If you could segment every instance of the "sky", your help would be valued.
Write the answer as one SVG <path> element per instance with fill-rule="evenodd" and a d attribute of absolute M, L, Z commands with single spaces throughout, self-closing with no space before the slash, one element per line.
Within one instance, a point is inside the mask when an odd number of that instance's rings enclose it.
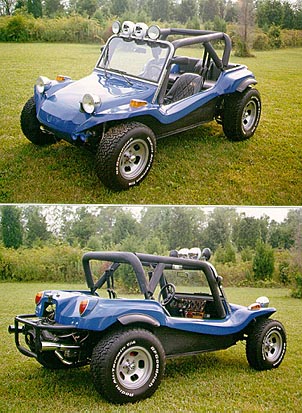
<path fill-rule="evenodd" d="M 238 213 L 244 213 L 246 216 L 251 217 L 260 218 L 264 216 L 269 216 L 270 220 L 274 220 L 277 222 L 283 222 L 287 215 L 290 210 L 300 208 L 298 207 L 270 207 L 266 206 L 262 207 L 254 206 L 247 206 L 243 207 L 234 205 L 229 206 L 225 205 L 220 207 L 231 208 L 235 208 Z M 130 210 L 135 216 L 139 218 L 142 209 L 144 205 L 121 205 L 121 208 Z M 197 207 L 201 209 L 206 213 L 209 213 L 219 206 L 195 206 L 191 205 L 188 207 L 192 208 Z M 97 213 L 98 209 L 105 206 L 107 207 L 111 205 L 83 205 L 88 207 L 92 212 Z M 81 205 L 62 205 L 62 207 L 68 206 L 75 210 L 81 206 Z M 51 213 L 51 206 L 44 206 L 46 213 Z M 154 206 L 158 208 L 164 208 L 170 206 L 162 205 L 154 205 Z M 112 205 L 113 207 L 117 207 L 120 205 Z M 145 205 L 151 208 L 153 205 Z M 57 207 L 61 207 L 58 204 Z M 174 208 L 177 205 L 173 205 Z M 185 207 L 183 204 L 181 207 Z"/>

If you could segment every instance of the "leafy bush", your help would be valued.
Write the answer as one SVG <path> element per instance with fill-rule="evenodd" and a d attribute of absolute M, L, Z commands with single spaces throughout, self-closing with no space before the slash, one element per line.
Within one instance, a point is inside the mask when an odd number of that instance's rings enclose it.
<path fill-rule="evenodd" d="M 267 50 L 271 49 L 268 35 L 264 33 L 260 33 L 256 35 L 253 42 L 253 49 L 260 51 Z"/>
<path fill-rule="evenodd" d="M 283 261 L 279 263 L 279 278 L 282 284 L 287 285 L 290 281 L 290 266 L 289 262 L 285 261 Z"/>
<path fill-rule="evenodd" d="M 269 43 L 271 47 L 276 49 L 280 48 L 282 44 L 281 35 L 281 29 L 279 26 L 273 25 L 269 28 L 268 35 L 269 39 Z"/>
<path fill-rule="evenodd" d="M 101 35 L 102 33 L 102 28 L 97 20 L 85 18 L 79 15 L 75 15 L 68 17 L 54 18 L 56 19 L 42 18 L 35 19 L 31 16 L 18 14 L 11 17 L 0 18 L 0 40 L 3 41 L 26 42 L 31 41 L 56 42 L 70 42 L 77 43 L 98 42 L 102 41 Z"/>
<path fill-rule="evenodd" d="M 282 30 L 281 35 L 282 43 L 283 47 L 302 47 L 302 31 L 300 30 Z"/>
<path fill-rule="evenodd" d="M 235 263 L 236 261 L 236 254 L 235 249 L 229 241 L 224 247 L 220 246 L 217 249 L 215 253 L 215 262 L 220 263 L 226 264 L 227 263 Z"/>
<path fill-rule="evenodd" d="M 292 297 L 302 299 L 302 275 L 300 274 L 299 274 L 295 276 L 295 283 L 294 288 L 291 293 Z"/>
<path fill-rule="evenodd" d="M 253 257 L 253 251 L 251 247 L 247 247 L 243 249 L 240 254 L 241 254 L 241 258 L 243 262 L 245 262 L 252 261 Z"/>
<path fill-rule="evenodd" d="M 57 246 L 32 249 L 24 249 L 14 250 L 1 248 L 0 253 L 0 280 L 7 281 L 45 281 L 68 282 L 83 281 L 84 277 L 81 262 L 82 251 L 71 247 L 63 245 L 64 246 Z"/>

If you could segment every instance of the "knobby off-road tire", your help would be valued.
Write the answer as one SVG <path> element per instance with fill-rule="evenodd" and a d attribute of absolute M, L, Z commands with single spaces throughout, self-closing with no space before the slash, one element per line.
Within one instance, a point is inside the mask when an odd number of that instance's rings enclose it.
<path fill-rule="evenodd" d="M 91 360 L 91 370 L 96 390 L 108 400 L 114 403 L 121 404 L 130 402 L 132 403 L 149 397 L 155 392 L 159 385 L 163 376 L 165 368 L 165 356 L 163 348 L 156 336 L 147 330 L 138 328 L 121 331 L 113 333 L 100 341 L 94 348 Z"/>
<path fill-rule="evenodd" d="M 35 144 L 40 146 L 45 145 L 49 145 L 54 143 L 58 140 L 54 136 L 41 130 L 40 126 L 41 126 L 37 118 L 36 111 L 36 107 L 34 97 L 31 97 L 26 103 L 23 108 L 21 114 L 20 120 L 21 126 L 22 131 L 28 140 Z"/>
<path fill-rule="evenodd" d="M 248 88 L 243 92 L 237 92 L 234 94 L 230 95 L 225 98 L 222 120 L 222 124 L 224 133 L 229 140 L 238 141 L 250 138 L 255 132 L 259 123 L 261 112 L 261 100 L 260 95 L 257 89 Z"/>
<path fill-rule="evenodd" d="M 251 367 L 257 370 L 268 370 L 279 367 L 285 355 L 286 349 L 286 334 L 283 326 L 279 321 L 268 319 L 263 319 L 256 322 L 251 332 L 249 333 L 246 344 L 246 353 L 247 359 Z"/>
<path fill-rule="evenodd" d="M 132 186 L 137 185 L 146 177 L 152 165 L 156 149 L 156 141 L 155 136 L 151 129 L 144 125 L 136 122 L 118 125 L 112 128 L 108 131 L 100 142 L 97 150 L 96 159 L 96 171 L 100 180 L 108 187 L 115 190 L 125 190 Z"/>

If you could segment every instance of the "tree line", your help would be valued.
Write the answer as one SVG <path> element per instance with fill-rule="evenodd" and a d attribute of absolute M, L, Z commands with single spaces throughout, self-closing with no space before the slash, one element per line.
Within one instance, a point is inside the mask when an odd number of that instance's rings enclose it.
<path fill-rule="evenodd" d="M 273 25 L 288 29 L 302 29 L 302 4 L 301 0 L 295 2 L 276 0 L 240 0 L 236 1 L 228 0 L 71 0 L 67 2 L 62 0 L 0 0 L 0 15 L 11 15 L 15 12 L 23 10 L 36 18 L 43 17 L 56 17 L 76 13 L 80 15 L 97 18 L 102 22 L 116 16 L 127 19 L 131 18 L 135 21 L 147 21 L 178 22 L 182 24 L 198 25 L 202 22 L 212 22 L 217 18 L 221 19 L 228 23 L 238 22 L 241 7 L 251 7 L 256 15 L 258 25 L 263 28 Z"/>
<path fill-rule="evenodd" d="M 236 212 L 236 208 L 228 207 L 218 207 L 207 213 L 200 207 L 140 207 L 133 208 L 109 206 L 96 207 L 92 206 L 75 207 L 71 206 L 17 206 L 5 205 L 0 207 L 0 278 L 21 280 L 40 279 L 57 279 L 65 281 L 72 279 L 82 279 L 80 260 L 83 251 L 92 250 L 121 250 L 168 255 L 170 250 L 195 247 L 209 247 L 213 253 L 213 261 L 219 268 L 227 284 L 242 285 L 298 285 L 302 280 L 302 209 L 290 209 L 286 218 L 281 222 L 276 222 L 265 215 L 259 218 Z"/>
<path fill-rule="evenodd" d="M 232 39 L 237 55 L 246 56 L 250 54 L 249 49 L 263 50 L 288 46 L 293 47 L 302 46 L 302 0 L 293 1 L 275 0 L 160 0 L 71 0 L 67 2 L 63 0 L 0 0 L 0 41 L 35 41 L 88 42 L 105 42 L 111 33 L 110 29 L 113 19 L 139 21 L 143 21 L 149 24 L 156 22 L 163 27 L 172 26 L 228 32 Z"/>

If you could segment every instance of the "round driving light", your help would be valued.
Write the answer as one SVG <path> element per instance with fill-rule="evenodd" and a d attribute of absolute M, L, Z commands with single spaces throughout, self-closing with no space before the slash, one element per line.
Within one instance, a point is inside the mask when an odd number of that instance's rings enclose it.
<path fill-rule="evenodd" d="M 121 29 L 121 25 L 119 21 L 115 21 L 114 23 L 113 21 L 112 27 L 112 31 L 114 34 L 118 34 L 119 33 Z"/>
<path fill-rule="evenodd" d="M 161 32 L 159 27 L 156 25 L 152 26 L 150 26 L 147 32 L 148 37 L 152 40 L 157 40 L 160 36 Z"/>
<path fill-rule="evenodd" d="M 130 37 L 133 33 L 135 29 L 135 24 L 133 22 L 129 21 L 124 21 L 122 25 L 122 31 L 123 35 L 125 35 Z"/>
<path fill-rule="evenodd" d="M 101 100 L 98 96 L 90 94 L 86 94 L 83 96 L 82 103 L 82 107 L 85 112 L 89 114 L 92 114 L 99 105 L 101 104 Z"/>
<path fill-rule="evenodd" d="M 36 84 L 36 90 L 40 93 L 42 94 L 43 93 L 48 89 L 49 89 L 51 85 L 51 80 L 44 76 L 41 76 L 37 79 Z"/>

